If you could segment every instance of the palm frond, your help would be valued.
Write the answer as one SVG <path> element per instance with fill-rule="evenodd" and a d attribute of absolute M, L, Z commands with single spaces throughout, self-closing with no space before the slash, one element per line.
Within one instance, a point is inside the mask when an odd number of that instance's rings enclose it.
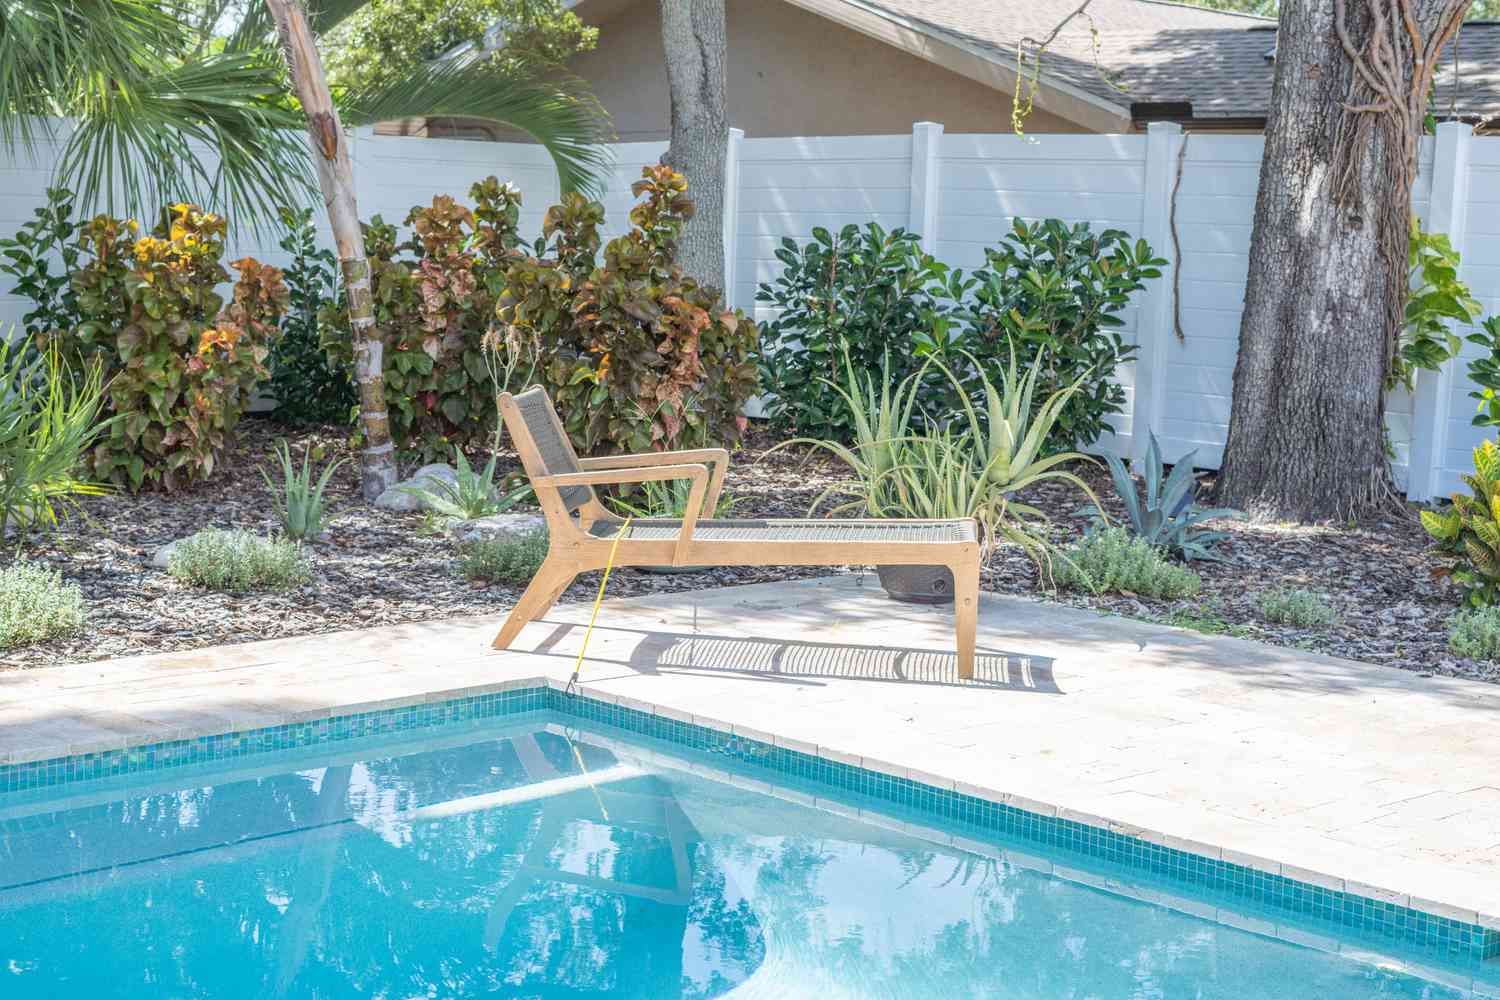
<path fill-rule="evenodd" d="M 220 212 L 236 223 L 274 224 L 279 207 L 303 203 L 310 193 L 310 164 L 298 114 L 281 102 L 281 68 L 258 54 L 221 52 L 129 80 L 101 81 L 87 113 L 82 115 L 59 160 L 60 183 L 77 191 L 82 206 L 106 207 L 140 217 L 174 201 L 191 201 Z"/>
<path fill-rule="evenodd" d="M 408 78 L 345 93 L 339 101 L 340 116 L 348 128 L 410 117 L 451 117 L 476 119 L 516 129 L 532 137 L 551 153 L 563 192 L 578 191 L 592 195 L 601 194 L 612 155 L 605 143 L 609 136 L 608 119 L 594 97 L 576 78 L 560 76 L 548 80 L 519 76 L 506 72 L 490 59 L 429 64 L 413 71 Z"/>

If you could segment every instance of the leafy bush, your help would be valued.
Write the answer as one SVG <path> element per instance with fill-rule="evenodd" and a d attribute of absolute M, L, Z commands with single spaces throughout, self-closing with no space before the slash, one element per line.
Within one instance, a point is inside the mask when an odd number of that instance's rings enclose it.
<path fill-rule="evenodd" d="M 284 539 L 267 539 L 243 530 L 205 529 L 178 542 L 171 552 L 167 570 L 173 577 L 195 586 L 223 592 L 238 593 L 254 590 L 284 590 L 306 583 L 311 577 L 311 566 L 300 546 Z"/>
<path fill-rule="evenodd" d="M 690 443 L 730 444 L 739 440 L 745 425 L 741 408 L 758 387 L 758 372 L 753 357 L 759 335 L 755 325 L 740 312 L 724 310 L 714 290 L 694 283 L 676 263 L 678 240 L 693 209 L 682 175 L 661 165 L 646 167 L 631 191 L 642 199 L 629 214 L 634 229 L 604 246 L 602 263 L 598 262 L 603 206 L 572 193 L 547 212 L 538 255 L 517 259 L 508 270 L 496 313 L 506 332 L 500 346 L 531 345 L 538 358 L 537 377 L 551 394 L 575 447 L 585 454 L 658 450 Z"/>
<path fill-rule="evenodd" d="M 0 570 L 0 650 L 29 645 L 49 639 L 76 634 L 82 629 L 85 619 L 83 598 L 78 585 L 64 582 L 59 572 L 31 562 L 18 561 Z"/>
<path fill-rule="evenodd" d="M 485 355 L 485 340 L 508 265 L 518 256 L 520 191 L 491 177 L 472 185 L 473 210 L 445 195 L 435 197 L 430 207 L 414 207 L 404 221 L 414 231 L 410 240 L 398 244 L 396 229 L 376 216 L 364 228 L 377 324 L 384 338 L 383 366 L 391 435 L 404 454 L 421 462 L 440 461 L 452 448 L 484 441 L 495 428 L 494 383 Z M 347 312 L 335 304 L 326 304 L 321 312 L 323 345 L 336 367 L 353 364 Z"/>
<path fill-rule="evenodd" d="M 278 485 L 263 468 L 261 472 L 268 488 L 276 499 L 278 515 L 283 529 L 288 537 L 297 540 L 315 538 L 323 532 L 326 504 L 324 496 L 327 485 L 332 476 L 348 459 L 340 459 L 325 468 L 315 483 L 310 465 L 313 450 L 310 446 L 304 450 L 304 459 L 300 470 L 294 465 L 287 442 L 278 440 L 276 454 L 281 466 L 281 481 Z"/>
<path fill-rule="evenodd" d="M 351 423 L 358 404 L 350 363 L 335 361 L 323 350 L 319 316 L 327 310 L 341 313 L 345 310 L 335 256 L 327 249 L 319 249 L 311 209 L 282 210 L 282 221 L 287 230 L 278 245 L 292 257 L 282 276 L 288 291 L 288 306 L 281 322 L 281 335 L 270 353 L 268 391 L 277 403 L 272 418 L 289 426 Z"/>
<path fill-rule="evenodd" d="M 1332 625 L 1338 615 L 1321 595 L 1305 589 L 1282 587 L 1275 587 L 1256 596 L 1256 606 L 1263 618 L 1273 623 L 1305 628 L 1320 628 Z"/>
<path fill-rule="evenodd" d="M 973 301 L 956 314 L 963 324 L 940 325 L 918 340 L 919 349 L 948 357 L 956 347 L 977 358 L 980 370 L 996 375 L 1012 352 L 1024 357 L 1041 356 L 1044 367 L 1036 385 L 1040 399 L 1075 385 L 1051 432 L 1050 451 L 1091 444 L 1106 432 L 1114 433 L 1107 418 L 1122 411 L 1126 396 L 1114 373 L 1121 363 L 1134 358 L 1136 347 L 1126 344 L 1118 329 L 1125 324 L 1119 315 L 1147 279 L 1159 278 L 1166 260 L 1156 257 L 1147 243 L 1115 228 L 1096 233 L 1085 222 L 1070 226 L 1056 218 L 1030 224 L 1018 218 L 998 247 L 985 250 L 986 266 L 973 274 Z"/>
<path fill-rule="evenodd" d="M 912 349 L 919 333 L 942 321 L 962 292 L 960 288 L 949 289 L 949 268 L 921 250 L 919 235 L 898 229 L 889 232 L 872 222 L 861 228 L 851 224 L 834 234 L 819 226 L 812 231 L 813 240 L 801 247 L 789 238 L 774 252 L 785 268 L 773 282 L 760 284 L 756 301 L 770 303 L 780 314 L 763 331 L 761 366 L 763 388 L 772 396 L 766 407 L 773 431 L 817 434 L 841 441 L 852 441 L 855 431 L 843 400 L 834 389 L 841 380 L 840 358 L 846 350 L 857 371 L 876 371 L 896 358 L 890 376 L 900 382 L 920 365 Z"/>
<path fill-rule="evenodd" d="M 152 235 L 136 239 L 139 224 L 100 215 L 81 227 L 79 242 L 84 263 L 71 279 L 83 321 L 74 329 L 48 334 L 50 341 L 103 365 L 110 411 L 119 418 L 93 452 L 90 464 L 93 475 L 135 489 L 146 485 L 171 490 L 211 476 L 257 384 L 268 375 L 265 364 L 287 296 L 280 271 L 247 257 L 233 263 L 240 275 L 227 304 L 214 289 L 230 279 L 221 263 L 225 220 L 188 204 L 173 205 Z"/>
<path fill-rule="evenodd" d="M 1460 339 L 1450 325 L 1452 321 L 1467 326 L 1479 317 L 1482 307 L 1459 276 L 1461 260 L 1446 234 L 1425 232 L 1413 216 L 1409 244 L 1410 290 L 1404 312 L 1404 324 L 1388 378 L 1388 386 L 1403 385 L 1411 391 L 1417 369 L 1435 369 L 1459 351 Z"/>
<path fill-rule="evenodd" d="M 1491 607 L 1462 609 L 1449 620 L 1449 649 L 1459 655 L 1479 660 L 1495 661 L 1500 660 L 1500 607 Z"/>
<path fill-rule="evenodd" d="M 75 238 L 79 228 L 73 218 L 74 194 L 64 188 L 48 188 L 47 204 L 33 209 L 34 219 L 23 225 L 13 238 L 0 240 L 0 270 L 17 280 L 10 293 L 30 300 L 32 306 L 21 319 L 27 335 L 32 337 L 52 331 L 72 329 L 81 321 L 77 297 L 70 280 L 78 265 L 80 248 Z M 53 271 L 54 260 L 62 266 Z"/>
<path fill-rule="evenodd" d="M 1473 451 L 1475 472 L 1461 477 L 1472 492 L 1469 496 L 1453 494 L 1451 506 L 1445 511 L 1422 511 L 1420 517 L 1422 525 L 1436 541 L 1439 551 L 1450 557 L 1450 563 L 1443 571 L 1464 593 L 1466 602 L 1474 608 L 1494 604 L 1500 596 L 1500 450 L 1493 441 L 1485 441 Z"/>
<path fill-rule="evenodd" d="M 548 549 L 548 534 L 544 529 L 517 536 L 478 539 L 461 547 L 457 568 L 460 574 L 468 580 L 524 585 L 530 582 L 542 565 Z"/>
<path fill-rule="evenodd" d="M 452 484 L 438 478 L 424 478 L 424 482 L 432 485 L 403 487 L 403 491 L 421 499 L 427 509 L 446 522 L 474 519 L 504 512 L 531 494 L 532 490 L 529 484 L 522 484 L 501 495 L 494 478 L 498 457 L 492 455 L 485 468 L 476 474 L 462 450 L 455 448 L 456 477 Z"/>
<path fill-rule="evenodd" d="M 105 400 L 99 363 L 84 364 L 81 375 L 67 371 L 55 348 L 41 354 L 31 350 L 29 339 L 13 343 L 0 338 L 0 537 L 13 524 L 23 529 L 57 524 L 60 508 L 76 495 L 98 495 L 104 489 L 78 476 L 85 456 L 109 425 L 100 418 Z"/>
<path fill-rule="evenodd" d="M 1169 561 L 1161 550 L 1122 527 L 1095 527 L 1073 544 L 1053 565 L 1057 582 L 1063 586 L 1095 593 L 1118 592 L 1159 599 L 1178 599 L 1194 596 L 1201 588 L 1201 580 L 1193 571 Z"/>
<path fill-rule="evenodd" d="M 1158 444 L 1153 431 L 1144 465 L 1144 498 L 1139 492 L 1125 464 L 1115 455 L 1105 456 L 1116 492 L 1126 507 L 1130 530 L 1149 544 L 1188 561 L 1196 559 L 1213 560 L 1221 558 L 1212 551 L 1214 544 L 1228 536 L 1226 532 L 1205 530 L 1201 524 L 1210 519 L 1243 516 L 1240 512 L 1225 508 L 1207 509 L 1199 507 L 1194 501 L 1197 489 L 1193 462 L 1196 452 L 1192 449 L 1176 462 L 1170 475 L 1166 475 Z"/>

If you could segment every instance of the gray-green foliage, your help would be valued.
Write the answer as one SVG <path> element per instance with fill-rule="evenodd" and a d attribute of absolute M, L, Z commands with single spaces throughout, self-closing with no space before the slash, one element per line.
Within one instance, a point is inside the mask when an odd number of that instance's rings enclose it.
<path fill-rule="evenodd" d="M 498 496 L 499 489 L 494 480 L 498 457 L 492 455 L 485 468 L 475 473 L 461 449 L 454 446 L 456 474 L 453 484 L 434 477 L 422 480 L 425 485 L 403 487 L 402 491 L 420 499 L 428 510 L 440 520 L 447 521 L 469 520 L 504 512 L 532 494 L 531 486 L 524 484 Z"/>
<path fill-rule="evenodd" d="M 1053 562 L 1053 573 L 1060 586 L 1097 593 L 1119 592 L 1160 599 L 1179 599 L 1195 595 L 1201 587 L 1201 580 L 1193 571 L 1170 561 L 1161 550 L 1121 526 L 1092 528 Z"/>
<path fill-rule="evenodd" d="M 1213 546 L 1227 536 L 1227 532 L 1206 530 L 1202 522 L 1216 518 L 1243 517 L 1240 512 L 1224 508 L 1206 509 L 1195 503 L 1197 485 L 1194 473 L 1195 450 L 1187 452 L 1174 465 L 1170 475 L 1166 475 L 1157 440 L 1152 432 L 1143 470 L 1144 497 L 1139 492 L 1125 464 L 1115 455 L 1105 456 L 1115 489 L 1126 507 L 1130 530 L 1149 544 L 1188 561 L 1196 559 L 1217 560 L 1223 558 L 1213 552 Z"/>
<path fill-rule="evenodd" d="M 55 525 L 64 506 L 75 496 L 101 494 L 105 488 L 80 478 L 81 459 L 110 422 L 101 418 L 104 400 L 101 368 L 96 364 L 85 365 L 81 376 L 70 373 L 56 350 L 34 352 L 28 339 L 10 343 L 0 334 L 0 533 L 13 524 L 22 528 Z"/>
<path fill-rule="evenodd" d="M 528 583 L 542 565 L 548 549 L 548 533 L 543 529 L 521 535 L 479 539 L 464 545 L 460 551 L 457 567 L 460 574 L 470 580 L 521 585 Z"/>
<path fill-rule="evenodd" d="M 1461 610 L 1449 620 L 1449 648 L 1459 655 L 1479 660 L 1500 661 L 1500 606 L 1490 606 Z"/>
<path fill-rule="evenodd" d="M 243 530 L 205 529 L 178 542 L 169 557 L 168 572 L 176 578 L 192 585 L 218 591 L 237 593 L 255 590 L 283 590 L 298 586 L 311 580 L 311 564 L 299 545 L 285 539 L 265 538 Z"/>
<path fill-rule="evenodd" d="M 59 572 L 31 562 L 19 561 L 0 570 L 0 650 L 29 645 L 52 638 L 75 634 L 82 629 L 85 618 L 83 598 L 78 585 L 65 582 Z"/>
<path fill-rule="evenodd" d="M 276 442 L 276 454 L 282 469 L 281 483 L 277 484 L 265 470 L 261 470 L 264 479 L 276 500 L 278 515 L 287 538 L 298 540 L 314 538 L 324 531 L 325 491 L 332 474 L 348 460 L 341 459 L 325 467 L 320 477 L 315 482 L 310 464 L 312 450 L 310 446 L 305 449 L 303 462 L 299 471 L 292 459 L 287 442 L 283 439 Z"/>
<path fill-rule="evenodd" d="M 1269 622 L 1303 628 L 1321 628 L 1333 624 L 1338 615 L 1321 594 L 1301 588 L 1276 587 L 1257 595 L 1256 606 L 1262 616 Z"/>

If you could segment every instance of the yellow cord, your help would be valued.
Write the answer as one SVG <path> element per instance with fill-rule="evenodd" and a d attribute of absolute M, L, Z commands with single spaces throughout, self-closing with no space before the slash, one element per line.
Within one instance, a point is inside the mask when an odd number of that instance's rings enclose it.
<path fill-rule="evenodd" d="M 617 533 L 611 546 L 605 569 L 601 580 L 591 616 L 574 670 L 568 685 L 569 692 L 579 678 L 591 634 L 598 615 L 619 542 L 625 536 L 632 519 L 627 517 Z"/>

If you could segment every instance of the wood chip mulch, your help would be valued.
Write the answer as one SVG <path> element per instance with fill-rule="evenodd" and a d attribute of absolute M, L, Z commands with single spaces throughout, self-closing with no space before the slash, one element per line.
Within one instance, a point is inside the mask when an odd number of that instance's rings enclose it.
<path fill-rule="evenodd" d="M 243 423 L 240 444 L 214 482 L 176 494 L 118 494 L 87 500 L 58 533 L 29 538 L 20 555 L 51 564 L 82 587 L 88 606 L 88 625 L 81 635 L 0 654 L 0 669 L 39 666 L 473 614 L 502 616 L 520 593 L 516 586 L 471 584 L 455 573 L 453 544 L 419 515 L 384 512 L 360 501 L 353 463 L 344 465 L 330 485 L 330 538 L 310 546 L 315 569 L 313 582 L 289 592 L 227 595 L 190 588 L 149 564 L 158 547 L 205 527 L 239 527 L 269 533 L 276 527 L 272 499 L 260 474 L 275 437 L 286 436 L 299 459 L 303 446 L 319 443 L 331 457 L 349 452 L 341 430 L 289 432 L 261 418 Z M 1500 682 L 1500 665 L 1464 659 L 1447 651 L 1445 619 L 1458 607 L 1455 593 L 1431 574 L 1438 566 L 1413 509 L 1350 526 L 1287 526 L 1242 522 L 1215 524 L 1232 534 L 1221 547 L 1226 562 L 1194 564 L 1205 584 L 1197 599 L 1173 602 L 1064 592 L 1052 598 L 1072 605 L 1380 663 L 1426 674 L 1454 675 Z M 727 481 L 737 517 L 801 517 L 821 491 L 843 479 L 838 464 L 786 450 L 767 456 L 770 441 L 760 435 L 736 456 Z M 662 575 L 630 570 L 611 575 L 609 595 L 619 597 L 826 575 L 830 568 L 733 567 L 697 573 Z M 1334 626 L 1300 630 L 1263 621 L 1255 606 L 1256 594 L 1279 584 L 1322 592 L 1340 616 Z M 1038 597 L 1036 568 L 1019 550 L 1004 546 L 992 559 L 984 574 L 985 590 Z M 1059 543 L 1087 527 L 1086 501 L 1075 491 L 1049 486 L 1023 498 L 1050 512 Z M 592 601 L 599 579 L 591 573 L 574 583 L 564 601 Z M 1080 470 L 1109 505 L 1113 493 L 1101 469 Z"/>

